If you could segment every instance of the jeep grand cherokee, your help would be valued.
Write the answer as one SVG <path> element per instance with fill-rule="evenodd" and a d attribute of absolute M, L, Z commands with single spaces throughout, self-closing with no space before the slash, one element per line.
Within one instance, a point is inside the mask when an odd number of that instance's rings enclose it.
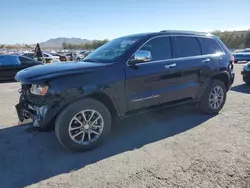
<path fill-rule="evenodd" d="M 206 33 L 178 31 L 163 31 L 159 32 L 131 35 L 112 40 L 94 51 L 81 62 L 73 63 L 56 63 L 28 68 L 17 73 L 16 80 L 21 83 L 20 102 L 15 106 L 21 122 L 26 118 L 31 118 L 34 126 L 42 130 L 54 123 L 57 138 L 64 147 L 72 151 L 81 151 L 93 148 L 103 142 L 108 136 L 111 130 L 111 124 L 114 117 L 123 117 L 164 106 L 169 106 L 191 102 L 195 104 L 203 111 L 211 114 L 218 113 L 222 108 L 226 100 L 227 92 L 234 81 L 233 62 L 233 57 L 225 45 L 215 36 Z"/>

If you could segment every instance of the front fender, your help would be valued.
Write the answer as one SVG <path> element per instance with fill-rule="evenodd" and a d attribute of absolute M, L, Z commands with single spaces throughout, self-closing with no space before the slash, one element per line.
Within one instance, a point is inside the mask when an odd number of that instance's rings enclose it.
<path fill-rule="evenodd" d="M 83 74 L 76 74 L 65 77 L 60 77 L 53 79 L 49 83 L 50 88 L 48 95 L 54 96 L 58 96 L 62 100 L 67 101 L 67 103 L 71 103 L 73 101 L 81 99 L 81 98 L 96 94 L 97 93 L 102 93 L 110 99 L 114 105 L 117 111 L 118 115 L 124 116 L 126 109 L 126 103 L 125 88 L 124 71 L 115 69 L 117 70 L 112 72 L 112 74 L 108 74 L 103 71 L 95 72 L 91 72 Z"/>
<path fill-rule="evenodd" d="M 75 91 L 77 92 L 68 93 L 64 95 L 63 94 L 58 98 L 55 100 L 50 100 L 54 102 L 43 104 L 36 109 L 39 111 L 41 110 L 39 109 L 46 107 L 46 113 L 44 113 L 38 117 L 38 115 L 35 119 L 39 122 L 39 127 L 41 128 L 45 128 L 51 125 L 51 123 L 57 116 L 59 114 L 68 106 L 73 103 L 84 98 L 89 98 L 87 97 L 94 98 L 94 97 L 96 94 L 106 96 L 105 100 L 106 99 L 107 99 L 112 102 L 107 103 L 109 104 L 111 103 L 114 110 L 117 115 L 120 115 L 120 110 L 116 103 L 113 101 L 111 96 L 110 96 L 105 92 L 98 91 L 98 92 L 84 92 Z M 108 104 L 102 101 L 101 101 L 99 101 L 104 103 L 104 105 L 107 105 Z M 52 96 L 51 95 L 52 99 L 56 97 L 57 96 Z M 110 111 L 110 106 L 108 106 L 107 107 Z"/>

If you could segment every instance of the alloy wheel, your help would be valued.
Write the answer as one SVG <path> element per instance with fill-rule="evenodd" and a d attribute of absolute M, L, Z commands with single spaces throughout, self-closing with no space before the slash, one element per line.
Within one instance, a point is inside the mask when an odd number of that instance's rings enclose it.
<path fill-rule="evenodd" d="M 86 145 L 87 145 L 97 140 L 102 133 L 104 126 L 104 122 L 103 118 L 101 114 L 95 110 L 88 109 L 88 110 L 81 111 L 76 114 L 71 120 L 69 125 L 69 129 L 68 129 L 70 137 L 73 141 L 79 144 Z"/>
<path fill-rule="evenodd" d="M 222 105 L 224 98 L 224 93 L 223 89 L 219 86 L 216 86 L 212 91 L 209 97 L 209 104 L 212 109 L 217 109 Z"/>

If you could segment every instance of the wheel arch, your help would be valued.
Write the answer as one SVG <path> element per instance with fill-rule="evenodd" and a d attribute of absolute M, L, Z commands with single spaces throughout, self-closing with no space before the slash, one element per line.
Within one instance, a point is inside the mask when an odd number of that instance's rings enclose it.
<path fill-rule="evenodd" d="M 53 130 L 54 124 L 59 114 L 68 106 L 74 103 L 83 99 L 89 98 L 94 99 L 100 102 L 105 105 L 108 109 L 110 113 L 112 118 L 116 118 L 120 117 L 120 113 L 118 108 L 114 103 L 109 95 L 104 92 L 95 92 L 93 93 L 89 93 L 89 94 L 76 97 L 77 98 L 72 97 L 62 101 L 58 104 L 56 111 L 52 114 L 51 115 L 48 120 L 47 119 L 43 126 L 44 127 L 40 127 L 45 131 L 49 130 Z"/>
<path fill-rule="evenodd" d="M 211 77 L 211 80 L 214 79 L 222 81 L 224 83 L 227 90 L 227 92 L 230 88 L 230 78 L 228 74 L 229 73 L 223 72 L 216 74 Z"/>
<path fill-rule="evenodd" d="M 227 72 L 219 72 L 215 74 L 205 80 L 201 86 L 197 95 L 198 100 L 199 99 L 201 98 L 208 87 L 210 82 L 214 79 L 222 81 L 224 83 L 227 90 L 227 92 L 230 88 L 230 78 Z"/>
<path fill-rule="evenodd" d="M 83 97 L 84 98 L 91 98 L 96 100 L 102 103 L 107 107 L 110 112 L 112 117 L 115 118 L 113 117 L 118 117 L 120 113 L 119 112 L 118 108 L 117 107 L 114 103 L 109 95 L 103 92 L 97 92 L 93 93 Z"/>
<path fill-rule="evenodd" d="M 111 98 L 107 93 L 98 91 L 96 92 L 90 93 L 83 95 L 79 97 L 79 96 L 74 99 L 69 100 L 61 109 L 62 110 L 69 105 L 83 99 L 89 98 L 94 99 L 100 102 L 106 106 L 110 112 L 113 118 L 114 117 L 119 117 L 120 115 L 118 108 L 115 104 Z M 58 115 L 60 113 L 59 111 Z"/>

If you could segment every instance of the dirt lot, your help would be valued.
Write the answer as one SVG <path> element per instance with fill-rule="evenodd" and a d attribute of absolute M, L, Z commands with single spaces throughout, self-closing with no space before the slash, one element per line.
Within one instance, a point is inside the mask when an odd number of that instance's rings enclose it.
<path fill-rule="evenodd" d="M 73 154 L 62 149 L 55 137 L 54 132 L 44 133 L 26 132 L 27 125 L 17 126 L 17 117 L 13 106 L 18 100 L 17 90 L 20 84 L 14 83 L 0 84 L 0 187 L 6 188 L 11 187 L 61 187 L 65 188 L 72 187 L 181 187 L 230 187 L 242 188 L 250 186 L 250 87 L 243 84 L 240 73 L 243 65 L 236 65 L 236 80 L 232 89 L 228 94 L 226 105 L 218 116 L 210 116 L 202 114 L 194 108 L 185 106 L 144 114 L 121 121 L 114 129 L 111 138 L 101 147 L 89 152 Z"/>

